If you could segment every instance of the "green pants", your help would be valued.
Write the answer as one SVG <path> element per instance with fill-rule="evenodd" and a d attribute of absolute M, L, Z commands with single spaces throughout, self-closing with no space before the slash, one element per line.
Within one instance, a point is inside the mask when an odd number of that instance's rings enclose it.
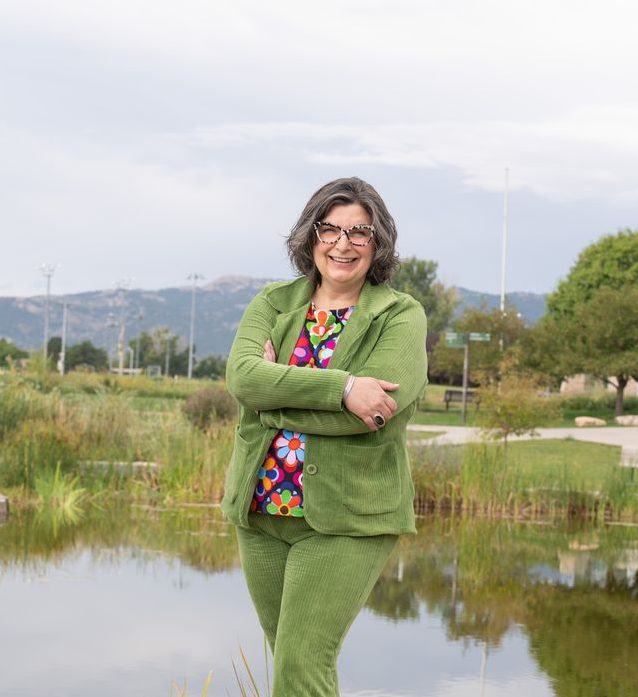
<path fill-rule="evenodd" d="M 321 534 L 312 529 L 304 519 L 252 513 L 249 517 L 250 529 L 236 527 L 243 572 L 262 627 L 274 655 L 274 665 L 272 697 L 339 697 L 336 663 L 340 648 L 347 632 L 369 595 L 398 539 L 397 535 L 382 535 L 367 537 L 355 537 Z"/>

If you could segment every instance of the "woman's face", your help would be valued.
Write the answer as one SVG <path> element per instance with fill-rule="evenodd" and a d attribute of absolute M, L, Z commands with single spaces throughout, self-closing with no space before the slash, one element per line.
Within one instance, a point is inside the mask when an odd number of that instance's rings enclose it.
<path fill-rule="evenodd" d="M 358 246 L 352 245 L 345 234 L 334 244 L 325 244 L 316 239 L 313 252 L 314 262 L 322 278 L 322 286 L 344 291 L 360 288 L 363 284 L 373 259 L 375 248 L 374 238 L 365 246 Z M 321 222 L 327 222 L 346 230 L 358 224 L 371 225 L 372 221 L 367 211 L 358 203 L 336 205 L 330 209 Z"/>

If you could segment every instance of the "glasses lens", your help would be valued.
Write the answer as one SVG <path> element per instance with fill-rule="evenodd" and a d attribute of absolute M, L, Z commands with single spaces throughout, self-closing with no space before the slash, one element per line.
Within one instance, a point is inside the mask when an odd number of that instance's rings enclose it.
<path fill-rule="evenodd" d="M 349 232 L 350 241 L 354 244 L 367 244 L 373 234 L 371 229 L 366 227 L 360 226 L 356 226 Z"/>
<path fill-rule="evenodd" d="M 320 224 L 317 229 L 317 233 L 321 241 L 327 243 L 332 243 L 336 241 L 339 237 L 341 233 L 339 229 L 327 224 Z"/>

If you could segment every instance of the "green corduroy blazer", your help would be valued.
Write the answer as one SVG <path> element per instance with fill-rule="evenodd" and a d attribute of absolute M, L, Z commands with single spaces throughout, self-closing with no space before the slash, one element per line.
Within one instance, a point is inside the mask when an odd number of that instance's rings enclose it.
<path fill-rule="evenodd" d="M 406 427 L 427 382 L 426 319 L 422 306 L 408 294 L 397 292 L 386 284 L 374 285 L 366 281 L 356 307 L 340 337 L 327 370 L 313 370 L 287 365 L 310 303 L 312 288 L 305 276 L 292 281 L 271 283 L 250 302 L 243 316 L 228 359 L 226 379 L 228 389 L 241 406 L 232 455 L 226 477 L 222 509 L 226 517 L 237 526 L 248 527 L 248 509 L 257 481 L 257 472 L 278 429 L 286 429 L 306 433 L 303 491 L 306 522 L 322 533 L 361 536 L 415 532 L 413 502 L 414 492 L 406 445 Z M 390 394 L 398 403 L 398 411 L 385 427 L 375 432 L 342 405 L 342 394 L 349 374 L 368 376 L 399 383 L 400 388 Z M 264 344 L 269 337 L 273 341 L 278 363 L 263 360 Z"/>

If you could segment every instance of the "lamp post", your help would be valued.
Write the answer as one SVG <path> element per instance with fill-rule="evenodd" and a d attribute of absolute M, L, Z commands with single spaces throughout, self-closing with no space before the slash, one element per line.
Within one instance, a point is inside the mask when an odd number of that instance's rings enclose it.
<path fill-rule="evenodd" d="M 46 295 L 45 302 L 44 325 L 43 353 L 45 365 L 45 370 L 48 357 L 49 323 L 50 319 L 50 299 L 51 281 L 56 269 L 60 265 L 44 263 L 40 266 L 40 270 L 46 279 Z"/>
<path fill-rule="evenodd" d="M 139 369 L 140 359 L 140 344 L 141 326 L 141 322 L 144 318 L 143 311 L 140 309 L 137 317 L 138 321 L 138 331 L 136 341 L 135 367 L 136 370 Z"/>
<path fill-rule="evenodd" d="M 63 320 L 62 327 L 61 348 L 59 357 L 58 368 L 61 375 L 65 375 L 65 356 L 67 333 L 67 326 L 68 304 L 66 299 L 63 304 Z"/>
<path fill-rule="evenodd" d="M 187 372 L 188 379 L 192 379 L 194 342 L 195 320 L 195 310 L 196 288 L 197 280 L 204 279 L 202 275 L 196 273 L 192 273 L 187 276 L 188 280 L 192 280 L 191 305 L 190 322 L 189 347 L 188 362 L 188 374 Z"/>
<path fill-rule="evenodd" d="M 505 184 L 504 197 L 503 220 L 503 236 L 502 245 L 501 268 L 501 280 L 500 307 L 501 317 L 505 316 L 505 297 L 506 275 L 507 238 L 508 236 L 508 195 L 509 173 L 509 168 L 505 168 Z M 504 341 L 503 332 L 501 332 L 499 343 L 500 350 L 503 351 L 504 347 Z"/>

